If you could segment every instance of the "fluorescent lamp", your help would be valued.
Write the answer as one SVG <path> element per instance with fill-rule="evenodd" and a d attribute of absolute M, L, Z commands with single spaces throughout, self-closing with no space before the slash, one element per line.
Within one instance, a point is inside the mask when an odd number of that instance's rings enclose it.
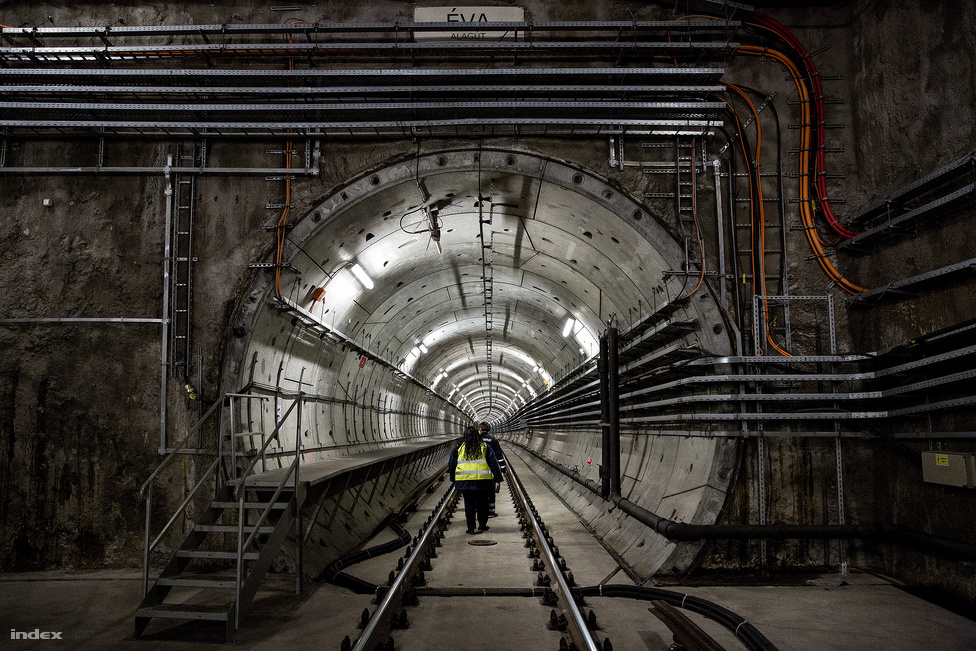
<path fill-rule="evenodd" d="M 420 350 L 425 354 L 429 352 L 427 347 L 424 343 L 420 343 L 419 346 Z"/>
<path fill-rule="evenodd" d="M 570 317 L 565 324 L 562 332 L 562 336 L 565 337 L 569 335 L 572 331 L 575 323 L 575 318 Z"/>
<path fill-rule="evenodd" d="M 352 264 L 351 271 L 366 289 L 371 289 L 375 286 L 371 278 L 370 278 L 359 264 Z"/>

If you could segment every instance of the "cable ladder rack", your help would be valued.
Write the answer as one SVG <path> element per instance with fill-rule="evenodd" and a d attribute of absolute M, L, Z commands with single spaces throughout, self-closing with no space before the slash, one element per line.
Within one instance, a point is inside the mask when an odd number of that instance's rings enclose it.
<path fill-rule="evenodd" d="M 172 320 L 170 331 L 170 371 L 173 376 L 181 375 L 184 380 L 189 381 L 192 338 L 193 269 L 196 260 L 194 256 L 193 235 L 195 216 L 196 175 L 177 172 L 174 176 L 174 193 L 173 248 L 170 261 L 171 271 L 170 277 L 171 289 L 170 295 Z M 185 153 L 184 146 L 179 145 L 176 158 L 179 167 L 199 167 L 204 165 L 205 145 L 194 149 L 192 154 Z"/>

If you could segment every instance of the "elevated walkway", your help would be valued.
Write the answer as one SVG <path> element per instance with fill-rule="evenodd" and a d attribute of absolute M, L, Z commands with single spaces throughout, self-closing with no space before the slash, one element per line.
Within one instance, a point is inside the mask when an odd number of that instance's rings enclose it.
<path fill-rule="evenodd" d="M 294 574 L 295 593 L 301 595 L 306 568 L 305 550 L 308 545 L 314 551 L 313 575 L 335 556 L 362 541 L 398 505 L 413 498 L 423 478 L 442 471 L 455 437 L 443 436 L 405 442 L 385 441 L 379 447 L 308 462 L 305 449 L 283 451 L 281 432 L 286 423 L 296 428 L 293 441 L 301 440 L 302 398 L 301 394 L 268 433 L 263 424 L 266 396 L 230 394 L 215 404 L 149 478 L 141 490 L 147 499 L 142 599 L 135 613 L 135 637 L 140 637 L 153 619 L 212 622 L 222 626 L 224 641 L 231 641 L 272 566 L 284 567 Z M 181 504 L 153 538 L 153 486 L 179 453 L 205 453 L 204 431 L 214 438 L 215 459 L 196 481 Z M 150 564 L 156 550 L 178 522 L 187 531 L 154 581 L 150 582 Z M 214 490 L 212 499 L 189 523 L 192 504 L 200 505 L 207 488 Z M 340 536 L 329 535 L 337 520 L 345 525 Z M 187 447 L 194 434 L 197 438 L 195 449 Z M 268 470 L 268 465 L 288 463 Z"/>
<path fill-rule="evenodd" d="M 347 473 L 402 459 L 415 453 L 419 453 L 455 440 L 454 436 L 429 437 L 422 441 L 402 443 L 393 446 L 359 452 L 350 456 L 332 458 L 309 462 L 305 462 L 300 465 L 300 483 L 308 487 L 314 486 L 331 480 Z M 274 489 L 290 471 L 286 468 L 279 468 L 249 476 L 245 483 L 247 489 Z"/>

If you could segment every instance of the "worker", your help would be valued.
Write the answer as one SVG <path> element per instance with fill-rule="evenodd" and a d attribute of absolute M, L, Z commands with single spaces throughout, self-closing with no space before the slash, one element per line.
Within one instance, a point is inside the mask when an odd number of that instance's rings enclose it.
<path fill-rule="evenodd" d="M 477 519 L 477 534 L 489 530 L 488 522 L 489 514 L 489 498 L 495 494 L 495 487 L 500 484 L 502 477 L 497 460 L 489 445 L 482 441 L 479 431 L 472 425 L 464 430 L 462 442 L 451 454 L 449 465 L 452 482 L 463 497 L 467 527 L 466 533 L 470 535 L 476 533 L 475 527 Z"/>
<path fill-rule="evenodd" d="M 479 423 L 478 427 L 482 440 L 487 443 L 494 454 L 503 475 L 507 475 L 507 464 L 505 458 L 498 441 L 494 436 L 490 434 L 491 425 L 486 420 Z M 496 484 L 496 490 L 490 495 L 489 504 L 489 517 L 497 517 L 495 506 L 496 504 L 496 494 L 500 489 L 500 484 Z"/>

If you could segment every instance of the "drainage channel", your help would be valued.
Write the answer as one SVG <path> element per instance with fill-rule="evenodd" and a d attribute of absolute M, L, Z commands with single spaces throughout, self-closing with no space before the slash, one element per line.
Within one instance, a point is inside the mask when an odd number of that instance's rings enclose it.
<path fill-rule="evenodd" d="M 460 495 L 451 487 L 441 495 L 425 521 L 391 571 L 386 585 L 375 587 L 376 608 L 364 610 L 359 625 L 362 633 L 345 637 L 340 651 L 386 651 L 437 648 L 477 648 L 473 641 L 490 642 L 491 648 L 522 648 L 587 651 L 613 651 L 609 639 L 594 640 L 597 625 L 595 613 L 582 609 L 582 592 L 577 588 L 570 568 L 511 465 L 503 493 L 498 495 L 497 518 L 489 520 L 490 528 L 479 535 L 465 535 L 463 507 L 458 515 L 460 523 L 452 526 Z"/>

